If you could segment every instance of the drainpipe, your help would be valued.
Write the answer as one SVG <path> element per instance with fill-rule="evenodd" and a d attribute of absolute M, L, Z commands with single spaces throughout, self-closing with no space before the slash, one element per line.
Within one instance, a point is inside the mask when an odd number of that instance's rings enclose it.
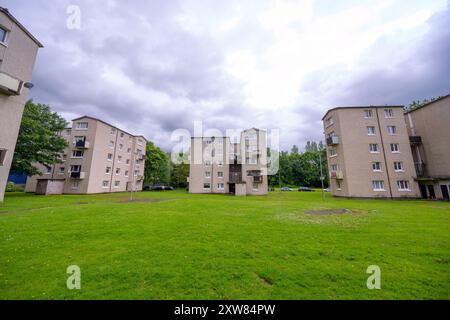
<path fill-rule="evenodd" d="M 389 188 L 390 198 L 393 199 L 392 189 L 390 180 L 389 169 L 387 162 L 387 160 L 384 146 L 383 131 L 381 128 L 379 117 L 378 108 L 375 108 L 377 117 L 378 129 L 380 133 L 381 142 L 383 153 L 384 160 L 388 182 Z"/>

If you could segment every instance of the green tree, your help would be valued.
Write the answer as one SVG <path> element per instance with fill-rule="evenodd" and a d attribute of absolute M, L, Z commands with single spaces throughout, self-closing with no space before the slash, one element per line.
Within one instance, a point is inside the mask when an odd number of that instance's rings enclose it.
<path fill-rule="evenodd" d="M 169 156 L 152 142 L 148 142 L 146 149 L 146 158 L 144 174 L 144 182 L 154 185 L 160 184 L 165 185 L 169 184 L 170 180 L 170 161 Z"/>
<path fill-rule="evenodd" d="M 189 176 L 189 164 L 185 163 L 181 163 L 179 164 L 173 164 L 171 176 L 171 186 L 178 188 L 186 188 L 187 186 L 187 179 Z"/>
<path fill-rule="evenodd" d="M 39 163 L 43 165 L 50 166 L 57 163 L 61 163 L 61 155 L 67 146 L 66 140 L 59 134 L 67 127 L 68 123 L 60 116 L 56 112 L 52 112 L 50 106 L 43 104 L 35 103 L 30 99 L 25 106 L 11 168 L 12 172 L 27 174 L 29 176 L 41 174 L 34 164 Z"/>

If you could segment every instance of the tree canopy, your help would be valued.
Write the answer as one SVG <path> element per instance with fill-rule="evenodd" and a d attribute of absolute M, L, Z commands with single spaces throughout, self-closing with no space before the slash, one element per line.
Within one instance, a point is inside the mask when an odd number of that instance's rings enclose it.
<path fill-rule="evenodd" d="M 25 106 L 11 168 L 12 172 L 25 174 L 29 176 L 41 174 L 34 164 L 39 163 L 48 166 L 61 162 L 61 155 L 67 146 L 67 141 L 59 135 L 68 125 L 67 121 L 55 112 L 52 112 L 50 106 L 43 104 L 35 103 L 30 99 Z"/>
<path fill-rule="evenodd" d="M 170 171 L 171 167 L 170 160 L 169 156 L 152 142 L 148 142 L 146 149 L 146 158 L 144 174 L 144 182 L 154 185 L 165 185 L 169 184 L 170 180 Z"/>

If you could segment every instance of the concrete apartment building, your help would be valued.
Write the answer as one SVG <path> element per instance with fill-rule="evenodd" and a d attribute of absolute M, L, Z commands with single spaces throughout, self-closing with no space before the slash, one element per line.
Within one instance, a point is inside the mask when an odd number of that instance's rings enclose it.
<path fill-rule="evenodd" d="M 422 197 L 426 199 L 450 199 L 450 144 L 449 140 L 450 134 L 450 95 L 447 95 L 406 113 L 405 115 L 411 142 L 412 153 L 414 160 L 420 189 Z"/>
<path fill-rule="evenodd" d="M 223 194 L 232 194 L 237 196 L 254 195 L 266 195 L 268 191 L 267 162 L 267 151 L 266 132 L 255 128 L 241 132 L 239 142 L 232 142 L 229 137 L 194 137 L 191 141 L 191 151 L 189 185 L 189 192 L 206 194 L 210 193 Z"/>
<path fill-rule="evenodd" d="M 416 173 L 410 146 L 409 136 L 402 106 L 369 106 L 365 107 L 339 107 L 329 110 L 323 118 L 326 140 L 331 193 L 333 196 L 346 197 L 383 198 L 419 198 L 420 194 L 416 179 Z"/>
<path fill-rule="evenodd" d="M 143 186 L 146 148 L 147 140 L 142 136 L 135 136 L 101 120 L 87 116 L 72 120 L 72 128 L 65 129 L 61 134 L 67 141 L 69 146 L 61 157 L 62 163 L 50 167 L 38 166 L 42 174 L 28 178 L 26 186 L 26 192 L 35 192 L 39 194 L 92 194 L 130 191 L 133 186 L 135 191 L 141 191 Z"/>
<path fill-rule="evenodd" d="M 14 153 L 24 107 L 28 96 L 28 88 L 31 87 L 30 83 L 38 49 L 43 47 L 41 43 L 20 23 L 16 20 L 6 8 L 0 7 L 0 202 L 3 201 L 5 189 Z"/>

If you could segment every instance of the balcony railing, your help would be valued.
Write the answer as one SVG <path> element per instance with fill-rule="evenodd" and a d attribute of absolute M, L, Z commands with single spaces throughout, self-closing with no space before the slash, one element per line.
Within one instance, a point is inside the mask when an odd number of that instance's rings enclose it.
<path fill-rule="evenodd" d="M 0 92 L 7 95 L 11 96 L 12 95 L 20 95 L 23 82 L 3 72 L 0 72 Z"/>
<path fill-rule="evenodd" d="M 88 141 L 84 141 L 80 140 L 78 141 L 74 141 L 74 147 L 77 148 L 84 149 L 88 149 L 90 147 L 90 143 Z"/>
<path fill-rule="evenodd" d="M 413 145 L 418 145 L 422 144 L 422 140 L 421 136 L 410 136 L 409 139 L 410 139 L 410 143 Z"/>
<path fill-rule="evenodd" d="M 75 179 L 85 179 L 85 172 L 70 172 L 70 178 Z"/>
<path fill-rule="evenodd" d="M 343 177 L 343 172 L 341 171 L 337 171 L 335 172 L 331 172 L 330 175 L 331 179 L 333 179 L 342 180 L 344 176 Z"/>
<path fill-rule="evenodd" d="M 415 162 L 415 167 L 416 173 L 418 177 L 424 177 L 426 174 L 426 168 L 425 163 L 421 162 L 417 162 L 416 164 Z"/>
<path fill-rule="evenodd" d="M 256 183 L 262 183 L 263 181 L 263 176 L 254 176 L 253 178 L 253 182 Z"/>
<path fill-rule="evenodd" d="M 326 139 L 326 141 L 327 145 L 330 146 L 338 145 L 339 143 L 339 137 L 337 136 L 332 136 Z"/>

